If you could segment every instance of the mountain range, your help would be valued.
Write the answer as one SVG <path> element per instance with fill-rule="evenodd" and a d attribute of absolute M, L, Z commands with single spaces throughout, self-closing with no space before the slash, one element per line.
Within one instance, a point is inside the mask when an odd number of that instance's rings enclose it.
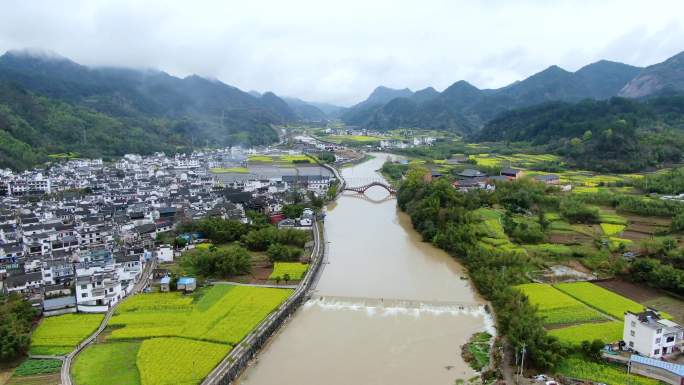
<path fill-rule="evenodd" d="M 327 115 L 317 107 L 301 101 L 284 100 L 271 92 L 260 94 L 248 93 L 219 81 L 194 75 L 183 78 L 174 77 L 162 71 L 107 67 L 86 67 L 61 56 L 40 54 L 24 51 L 10 51 L 0 57 L 0 167 L 25 168 L 46 160 L 50 154 L 74 152 L 86 156 L 119 156 L 127 152 L 176 151 L 198 146 L 243 144 L 250 145 L 268 144 L 277 141 L 278 135 L 272 126 L 305 120 L 325 120 Z"/>
<path fill-rule="evenodd" d="M 349 108 L 305 101 L 294 97 L 281 97 L 271 92 L 243 91 L 220 81 L 195 75 L 179 78 L 161 71 L 108 67 L 86 67 L 63 57 L 11 50 L 0 57 L 0 167 L 28 168 L 58 154 L 71 153 L 92 157 L 116 157 L 128 152 L 183 151 L 198 147 L 236 144 L 257 145 L 273 143 L 279 139 L 273 126 L 298 122 L 319 122 L 339 118 L 349 125 L 381 130 L 406 127 L 447 130 L 486 140 L 480 133 L 492 133 L 498 123 L 483 131 L 483 127 L 505 113 L 553 102 L 575 103 L 586 99 L 607 100 L 616 96 L 639 99 L 671 95 L 684 91 L 684 52 L 657 64 L 642 68 L 605 60 L 590 64 L 573 73 L 554 65 L 523 80 L 498 89 L 480 89 L 461 79 L 441 92 L 431 87 L 416 91 L 378 87 L 363 101 Z"/>
<path fill-rule="evenodd" d="M 644 68 L 603 60 L 583 67 L 574 73 L 554 65 L 523 80 L 498 89 L 480 89 L 465 81 L 458 81 L 440 93 L 430 87 L 416 92 L 406 89 L 376 88 L 367 99 L 347 109 L 340 117 L 346 124 L 381 130 L 408 127 L 449 130 L 465 134 L 475 133 L 487 123 L 503 112 L 551 101 L 576 102 L 586 99 L 604 100 L 615 96 L 640 98 L 684 91 L 684 51 L 663 62 Z"/>

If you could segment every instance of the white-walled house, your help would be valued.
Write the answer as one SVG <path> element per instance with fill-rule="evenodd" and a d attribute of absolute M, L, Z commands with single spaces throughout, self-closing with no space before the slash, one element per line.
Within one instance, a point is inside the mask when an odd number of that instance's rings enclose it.
<path fill-rule="evenodd" d="M 684 345 L 684 328 L 674 322 L 661 318 L 660 314 L 656 311 L 651 309 L 647 309 L 640 313 L 625 312 L 623 338 L 627 348 L 643 356 L 654 358 L 658 358 L 678 352 L 681 352 Z"/>
<path fill-rule="evenodd" d="M 173 262 L 174 252 L 173 248 L 169 245 L 162 245 L 156 249 L 154 253 L 158 261 L 163 262 Z"/>
<path fill-rule="evenodd" d="M 85 312 L 106 312 L 109 308 L 123 298 L 124 294 L 114 265 L 96 266 L 76 269 L 76 298 L 78 311 Z"/>

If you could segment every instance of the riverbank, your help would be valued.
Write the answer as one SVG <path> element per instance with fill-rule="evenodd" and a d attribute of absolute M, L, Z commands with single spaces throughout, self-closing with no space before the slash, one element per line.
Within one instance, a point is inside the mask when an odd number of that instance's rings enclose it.
<path fill-rule="evenodd" d="M 493 329 L 493 322 L 480 297 L 473 291 L 465 270 L 449 255 L 422 240 L 412 228 L 408 216 L 398 211 L 393 197 L 381 188 L 371 188 L 365 194 L 343 193 L 327 207 L 325 228 L 326 256 L 320 278 L 311 298 L 288 320 L 287 327 L 282 327 L 239 379 L 241 385 L 266 385 L 296 379 L 298 384 L 347 384 L 351 381 L 367 384 L 407 384 L 424 383 L 452 385 L 457 379 L 468 379 L 477 374 L 461 359 L 460 348 L 475 332 Z M 372 154 L 376 158 L 339 171 L 343 179 L 378 179 L 377 171 L 385 160 L 385 154 Z"/>
<path fill-rule="evenodd" d="M 233 382 L 244 370 L 261 349 L 296 310 L 306 301 L 315 282 L 322 263 L 325 248 L 323 234 L 319 221 L 315 221 L 313 226 L 314 242 L 314 247 L 312 251 L 310 267 L 292 295 L 264 320 L 246 337 L 237 345 L 231 351 L 221 362 L 203 381 L 202 385 L 228 384 Z"/>

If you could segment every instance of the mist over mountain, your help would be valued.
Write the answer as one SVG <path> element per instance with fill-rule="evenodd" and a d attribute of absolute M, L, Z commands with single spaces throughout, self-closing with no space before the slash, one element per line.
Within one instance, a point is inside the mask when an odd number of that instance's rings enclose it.
<path fill-rule="evenodd" d="M 44 161 L 49 154 L 71 152 L 92 156 L 115 156 L 130 152 L 147 153 L 160 150 L 172 151 L 206 145 L 267 144 L 277 141 L 278 137 L 271 125 L 291 123 L 300 118 L 286 102 L 270 91 L 256 97 L 219 81 L 194 75 L 183 78 L 174 77 L 162 71 L 107 67 L 87 68 L 61 56 L 24 51 L 12 51 L 0 56 L 0 146 L 21 149 L 22 154 L 3 152 L 14 156 L 3 156 L 0 167 L 7 166 L 25 168 L 36 162 Z"/>
<path fill-rule="evenodd" d="M 295 114 L 299 120 L 310 122 L 320 122 L 324 121 L 328 118 L 328 114 L 312 103 L 304 101 L 300 99 L 291 97 L 283 97 L 283 99 Z"/>

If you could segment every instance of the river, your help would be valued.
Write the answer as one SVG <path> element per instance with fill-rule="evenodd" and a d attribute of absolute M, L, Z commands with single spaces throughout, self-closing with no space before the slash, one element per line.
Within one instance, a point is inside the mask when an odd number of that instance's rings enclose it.
<path fill-rule="evenodd" d="M 437 384 L 452 385 L 458 378 L 467 379 L 477 374 L 461 359 L 460 348 L 475 331 L 492 330 L 492 320 L 484 311 L 483 302 L 471 286 L 461 266 L 444 252 L 424 242 L 412 228 L 408 217 L 398 209 L 394 199 L 385 199 L 389 195 L 382 187 L 373 187 L 363 195 L 345 193 L 328 207 L 325 222 L 327 258 L 313 296 L 274 337 L 240 379 L 239 383 L 245 385 L 301 384 L 306 385 L 367 384 Z M 388 154 L 374 154 L 375 158 L 342 171 L 343 177 L 352 184 L 380 177 L 376 172 L 387 158 Z"/>

